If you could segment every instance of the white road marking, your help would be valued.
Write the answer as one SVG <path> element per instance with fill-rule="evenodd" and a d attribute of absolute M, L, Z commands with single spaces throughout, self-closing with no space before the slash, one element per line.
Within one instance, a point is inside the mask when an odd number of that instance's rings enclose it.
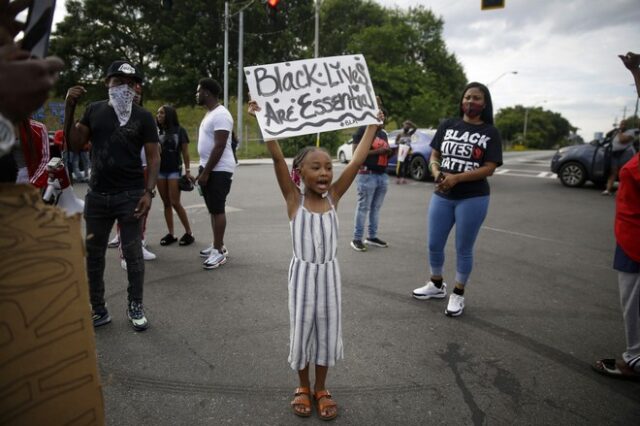
<path fill-rule="evenodd" d="M 503 233 L 516 236 L 533 239 L 543 241 L 560 243 L 563 241 L 554 239 L 536 236 L 534 235 L 528 234 L 512 231 L 496 228 L 486 226 L 482 226 L 483 229 L 485 229 L 496 232 Z"/>
<path fill-rule="evenodd" d="M 206 209 L 206 204 L 202 203 L 203 204 L 197 204 L 185 206 L 183 206 L 185 210 L 200 209 Z M 226 207 L 225 205 L 225 212 L 235 212 L 242 211 L 242 209 L 232 207 L 227 205 Z"/>

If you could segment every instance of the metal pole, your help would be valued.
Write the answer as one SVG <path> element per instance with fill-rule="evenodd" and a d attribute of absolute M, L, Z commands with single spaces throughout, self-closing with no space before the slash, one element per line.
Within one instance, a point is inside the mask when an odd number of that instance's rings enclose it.
<path fill-rule="evenodd" d="M 237 138 L 240 144 L 243 142 L 243 80 L 244 73 L 243 68 L 243 44 L 244 18 L 244 13 L 242 9 L 239 14 L 239 24 L 238 47 L 238 72 L 237 79 L 238 83 L 237 88 L 237 121 L 236 126 Z"/>
<path fill-rule="evenodd" d="M 318 58 L 319 54 L 319 16 L 320 0 L 316 0 L 315 5 L 315 27 L 314 48 L 314 58 Z"/>
<path fill-rule="evenodd" d="M 527 131 L 528 113 L 529 109 L 527 108 L 525 108 L 525 115 L 523 133 L 523 145 L 527 146 L 526 145 L 526 137 Z"/>
<path fill-rule="evenodd" d="M 319 53 L 319 16 L 320 0 L 316 0 L 315 5 L 315 26 L 314 49 L 314 57 L 318 59 Z M 318 148 L 320 145 L 320 133 L 317 133 L 316 144 Z"/>
<path fill-rule="evenodd" d="M 224 84 L 224 97 L 223 101 L 226 108 L 228 108 L 228 82 L 229 78 L 228 74 L 229 48 L 229 33 L 228 35 L 229 27 L 229 2 L 225 0 L 224 25 Z"/>

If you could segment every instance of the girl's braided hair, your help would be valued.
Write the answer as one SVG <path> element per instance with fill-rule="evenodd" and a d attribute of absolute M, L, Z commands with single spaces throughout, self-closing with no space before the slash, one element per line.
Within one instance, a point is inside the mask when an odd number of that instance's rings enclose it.
<path fill-rule="evenodd" d="M 328 154 L 330 153 L 323 147 L 308 146 L 301 149 L 293 159 L 292 168 L 290 175 L 292 180 L 297 187 L 301 189 L 301 177 L 299 171 L 300 167 L 307 155 L 311 152 L 318 151 L 322 151 Z"/>

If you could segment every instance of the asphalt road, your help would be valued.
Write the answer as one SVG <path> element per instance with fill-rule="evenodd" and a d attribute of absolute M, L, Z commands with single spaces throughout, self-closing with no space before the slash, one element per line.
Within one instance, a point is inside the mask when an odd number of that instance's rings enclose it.
<path fill-rule="evenodd" d="M 379 235 L 391 245 L 359 253 L 349 249 L 355 203 L 355 185 L 339 205 L 343 301 L 343 332 L 346 358 L 329 372 L 328 385 L 340 407 L 336 424 L 373 425 L 466 424 L 483 425 L 632 425 L 640 419 L 640 384 L 615 380 L 595 374 L 589 366 L 597 358 L 619 356 L 624 348 L 623 326 L 619 307 L 616 274 L 612 269 L 614 198 L 601 196 L 595 188 L 566 189 L 549 172 L 550 153 L 507 153 L 504 167 L 491 179 L 492 193 L 490 210 L 476 245 L 474 270 L 467 289 L 465 315 L 452 319 L 443 314 L 446 301 L 415 301 L 410 293 L 428 278 L 426 255 L 426 209 L 434 187 L 428 181 L 396 186 L 393 178 L 383 207 Z M 166 232 L 160 201 L 155 199 L 146 236 L 158 259 L 146 263 L 145 306 L 152 328 L 136 334 L 126 322 L 126 274 L 120 268 L 116 250 L 109 250 L 106 275 L 107 301 L 114 322 L 95 330 L 108 424 L 115 425 L 321 424 L 317 417 L 299 419 L 290 412 L 289 401 L 298 379 L 286 362 L 288 350 L 287 271 L 291 250 L 287 217 L 271 166 L 242 164 L 237 170 L 229 199 L 226 245 L 231 256 L 227 264 L 215 271 L 202 270 L 198 251 L 211 240 L 209 218 L 197 191 L 182 194 L 198 241 L 191 247 L 160 247 L 159 240 Z M 451 237 L 447 249 L 445 281 L 453 280 L 455 255 Z M 77 185 L 76 192 L 82 194 L 87 186 Z M 177 234 L 183 232 L 175 217 Z"/>

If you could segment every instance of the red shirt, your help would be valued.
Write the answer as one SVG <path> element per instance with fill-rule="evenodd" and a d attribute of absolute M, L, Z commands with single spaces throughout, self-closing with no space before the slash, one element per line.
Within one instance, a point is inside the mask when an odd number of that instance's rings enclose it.
<path fill-rule="evenodd" d="M 625 164 L 619 173 L 619 187 L 616 196 L 615 236 L 616 240 L 627 256 L 637 262 L 640 262 L 640 171 L 639 167 L 640 153 Z"/>

